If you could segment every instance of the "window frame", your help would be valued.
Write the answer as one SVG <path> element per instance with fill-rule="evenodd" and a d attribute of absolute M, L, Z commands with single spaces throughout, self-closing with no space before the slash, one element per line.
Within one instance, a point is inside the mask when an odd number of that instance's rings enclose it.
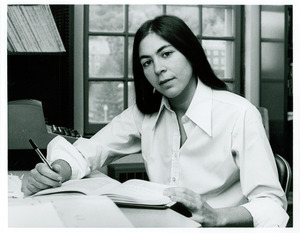
<path fill-rule="evenodd" d="M 129 68 L 128 49 L 129 45 L 128 42 L 130 37 L 134 37 L 135 33 L 129 32 L 128 28 L 129 16 L 129 4 L 123 5 L 124 15 L 124 27 L 122 32 L 89 32 L 89 5 L 84 5 L 84 34 L 83 39 L 84 47 L 83 51 L 84 55 L 83 80 L 84 78 L 83 85 L 84 83 L 83 92 L 84 98 L 83 102 L 84 108 L 83 120 L 84 124 L 83 128 L 85 136 L 93 135 L 99 130 L 104 127 L 108 123 L 89 123 L 89 82 L 94 81 L 98 82 L 107 81 L 114 81 L 123 82 L 124 86 L 123 95 L 123 107 L 124 109 L 128 108 L 128 83 L 133 81 L 133 77 L 129 77 Z M 114 78 L 109 77 L 105 78 L 97 77 L 98 78 L 89 77 L 89 36 L 119 36 L 124 37 L 124 72 L 122 77 Z M 203 5 L 193 5 L 199 7 L 199 34 L 197 37 L 201 43 L 204 40 L 233 42 L 233 50 L 232 55 L 233 71 L 232 73 L 233 77 L 229 78 L 224 78 L 221 80 L 234 85 L 234 92 L 243 96 L 244 89 L 242 86 L 242 73 L 241 36 L 242 19 L 241 14 L 242 10 L 242 6 L 238 5 L 204 5 L 206 7 L 220 7 L 233 9 L 234 13 L 233 28 L 234 32 L 232 36 L 202 36 L 202 9 Z M 166 14 L 168 5 L 157 4 L 162 6 L 162 14 Z M 186 5 L 177 5 L 181 7 Z"/>

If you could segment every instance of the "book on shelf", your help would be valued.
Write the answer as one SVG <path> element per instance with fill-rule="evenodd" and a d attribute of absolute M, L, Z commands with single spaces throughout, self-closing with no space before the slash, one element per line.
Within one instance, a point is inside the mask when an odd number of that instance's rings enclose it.
<path fill-rule="evenodd" d="M 64 52 L 66 51 L 59 33 L 54 19 L 49 5 L 9 5 L 7 8 L 7 47 L 8 51 L 13 52 Z"/>
<path fill-rule="evenodd" d="M 85 178 L 78 180 L 70 180 L 62 184 L 62 186 L 43 190 L 33 195 L 33 196 L 37 196 L 49 194 L 64 193 L 79 193 L 89 195 L 105 196 L 109 198 L 119 206 L 125 206 L 140 207 L 153 208 L 164 209 L 170 207 L 175 204 L 169 197 L 163 195 L 163 190 L 169 186 L 152 182 L 147 181 L 138 179 L 132 179 L 122 183 L 107 176 L 102 177 Z"/>

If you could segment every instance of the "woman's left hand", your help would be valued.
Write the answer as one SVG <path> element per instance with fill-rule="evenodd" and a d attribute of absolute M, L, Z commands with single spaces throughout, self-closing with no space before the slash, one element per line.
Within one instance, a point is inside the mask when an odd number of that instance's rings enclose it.
<path fill-rule="evenodd" d="M 178 202 L 185 206 L 191 213 L 192 215 L 191 219 L 200 223 L 204 226 L 216 226 L 218 225 L 217 216 L 217 212 L 211 207 L 210 207 L 200 194 L 198 194 L 186 188 L 180 187 L 172 187 L 164 190 L 164 195 L 169 196 L 173 201 Z"/>

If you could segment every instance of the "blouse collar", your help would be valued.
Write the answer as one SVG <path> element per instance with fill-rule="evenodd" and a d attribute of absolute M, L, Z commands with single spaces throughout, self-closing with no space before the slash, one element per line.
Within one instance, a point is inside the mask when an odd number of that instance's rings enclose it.
<path fill-rule="evenodd" d="M 190 105 L 187 110 L 185 114 L 186 116 L 203 130 L 210 136 L 212 136 L 212 89 L 209 87 L 205 85 L 198 79 L 196 90 Z M 172 111 L 169 102 L 167 98 L 163 96 L 159 110 L 154 121 L 153 129 L 154 129 L 160 117 L 164 110 Z"/>

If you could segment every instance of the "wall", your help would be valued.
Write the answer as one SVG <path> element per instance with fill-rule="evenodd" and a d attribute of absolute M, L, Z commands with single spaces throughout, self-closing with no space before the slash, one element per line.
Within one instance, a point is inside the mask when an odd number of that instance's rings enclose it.
<path fill-rule="evenodd" d="M 260 93 L 259 89 L 260 77 L 260 50 L 259 52 L 260 46 L 260 24 L 259 20 L 260 16 L 260 11 L 259 6 L 245 6 L 245 97 L 252 103 L 256 106 L 259 106 L 260 100 Z"/>

